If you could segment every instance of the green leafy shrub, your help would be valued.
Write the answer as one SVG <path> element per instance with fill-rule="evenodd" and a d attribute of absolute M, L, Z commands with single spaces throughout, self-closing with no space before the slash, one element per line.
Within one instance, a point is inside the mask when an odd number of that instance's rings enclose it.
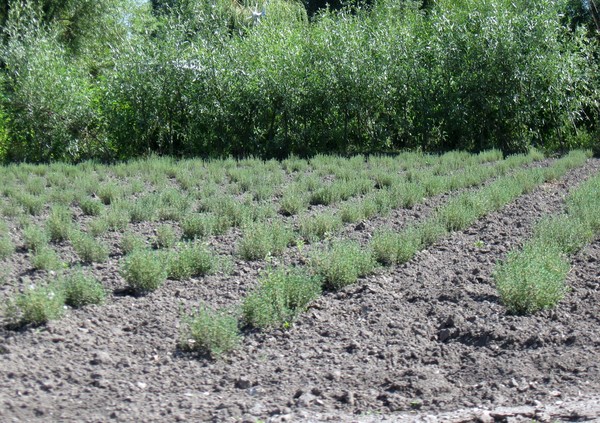
<path fill-rule="evenodd" d="M 338 231 L 342 225 L 342 221 L 339 216 L 331 212 L 325 212 L 312 216 L 301 216 L 299 220 L 299 234 L 310 241 L 321 239 Z"/>
<path fill-rule="evenodd" d="M 422 235 L 418 229 L 413 226 L 401 232 L 397 233 L 389 229 L 376 232 L 370 243 L 370 246 L 377 261 L 385 265 L 392 265 L 404 263 L 412 259 L 416 253 L 424 247 Z"/>
<path fill-rule="evenodd" d="M 150 194 L 142 197 L 131 204 L 130 213 L 130 218 L 131 222 L 135 223 L 147 221 L 152 221 L 157 214 L 157 210 L 159 203 L 159 197 L 155 195 Z"/>
<path fill-rule="evenodd" d="M 12 324 L 20 326 L 23 325 L 41 325 L 58 318 L 63 315 L 65 300 L 64 293 L 59 285 L 55 283 L 45 285 L 30 287 L 23 293 L 19 295 L 13 300 L 9 301 L 7 309 L 7 315 Z"/>
<path fill-rule="evenodd" d="M 17 201 L 23 208 L 27 213 L 33 216 L 37 216 L 41 214 L 45 208 L 46 202 L 45 197 L 41 196 L 35 196 L 25 193 L 20 193 L 16 198 Z"/>
<path fill-rule="evenodd" d="M 89 221 L 87 228 L 88 232 L 91 236 L 96 237 L 106 233 L 110 228 L 109 223 L 105 216 L 100 216 Z"/>
<path fill-rule="evenodd" d="M 66 21 L 61 12 L 61 25 L 47 21 L 45 17 L 51 10 L 56 11 L 55 7 L 37 7 L 31 4 L 22 4 L 12 9 L 8 21 L 3 26 L 6 43 L 3 53 L 3 61 L 6 65 L 6 75 L 11 87 L 6 109 L 9 116 L 9 128 L 11 140 L 7 147 L 6 155 L 10 160 L 25 161 L 79 160 L 93 156 L 100 158 L 106 153 L 101 118 L 96 107 L 96 86 L 90 77 L 89 69 L 84 64 L 90 62 L 82 57 L 75 59 L 72 55 L 76 49 L 67 48 L 61 41 L 60 28 L 69 27 L 70 35 L 64 34 L 66 39 L 73 39 L 77 29 L 77 24 L 63 25 Z M 89 29 L 98 24 L 101 20 L 93 20 L 84 25 Z M 102 38 L 106 32 L 99 31 L 92 39 Z M 78 14 L 79 19 L 86 14 Z"/>
<path fill-rule="evenodd" d="M 565 279 L 570 268 L 569 264 L 559 250 L 554 247 L 548 247 L 536 243 L 526 245 L 521 251 L 516 250 L 509 253 L 505 261 L 501 263 L 495 270 L 494 277 L 499 294 L 508 311 L 517 314 L 527 314 L 534 313 L 542 309 L 553 307 L 563 298 L 567 290 Z"/>
<path fill-rule="evenodd" d="M 600 214 L 598 210 L 600 206 L 600 177 L 594 177 L 585 182 L 574 192 L 570 193 L 566 201 L 567 205 L 567 211 L 570 216 L 576 216 L 576 218 L 588 227 L 595 233 L 600 232 Z"/>
<path fill-rule="evenodd" d="M 474 203 L 474 198 L 468 194 L 464 194 L 453 198 L 436 212 L 436 216 L 445 226 L 449 232 L 461 230 L 466 228 L 474 222 L 478 217 L 477 209 Z"/>
<path fill-rule="evenodd" d="M 429 219 L 415 225 L 414 229 L 418 234 L 419 239 L 422 246 L 429 246 L 435 243 L 448 234 L 447 230 L 443 223 L 436 220 L 429 220 Z"/>
<path fill-rule="evenodd" d="M 131 232 L 127 232 L 123 234 L 123 235 L 120 241 L 120 245 L 121 251 L 125 254 L 129 254 L 136 250 L 146 249 L 147 247 L 145 240 L 142 236 L 135 234 Z"/>
<path fill-rule="evenodd" d="M 40 227 L 30 224 L 25 227 L 23 231 L 24 245 L 27 250 L 31 251 L 35 251 L 44 247 L 48 245 L 49 239 L 46 231 L 42 230 Z"/>
<path fill-rule="evenodd" d="M 88 216 L 99 216 L 102 212 L 103 208 L 103 204 L 99 201 L 91 198 L 84 198 L 78 203 L 83 213 Z"/>
<path fill-rule="evenodd" d="M 191 206 L 191 198 L 176 189 L 166 189 L 160 194 L 157 212 L 159 220 L 170 220 L 179 221 L 186 215 Z"/>
<path fill-rule="evenodd" d="M 308 204 L 308 200 L 304 194 L 294 189 L 290 190 L 286 190 L 279 202 L 279 210 L 283 215 L 292 216 L 297 214 L 306 208 Z"/>
<path fill-rule="evenodd" d="M 309 202 L 311 205 L 323 205 L 327 206 L 340 200 L 339 194 L 337 193 L 333 184 L 328 184 L 330 185 L 323 186 L 310 193 Z"/>
<path fill-rule="evenodd" d="M 100 282 L 92 276 L 87 275 L 80 269 L 79 269 L 62 280 L 62 287 L 65 297 L 65 303 L 72 307 L 79 308 L 84 306 L 93 304 L 98 305 L 103 303 L 106 297 L 106 291 Z"/>
<path fill-rule="evenodd" d="M 50 215 L 46 222 L 46 229 L 49 235 L 51 241 L 56 242 L 67 240 L 72 229 L 72 215 L 69 209 L 63 206 L 53 206 L 50 212 Z"/>
<path fill-rule="evenodd" d="M 183 237 L 186 239 L 192 240 L 196 238 L 200 238 L 212 235 L 224 234 L 231 225 L 229 219 L 225 216 L 220 216 L 213 213 L 202 213 L 200 214 L 194 214 L 189 216 L 182 221 L 181 221 L 180 225 L 183 232 Z"/>
<path fill-rule="evenodd" d="M 594 233 L 590 227 L 584 221 L 568 215 L 547 217 L 537 223 L 534 229 L 534 242 L 541 245 L 554 246 L 564 253 L 570 255 L 575 253 L 594 239 Z"/>
<path fill-rule="evenodd" d="M 83 262 L 90 263 L 96 262 L 97 263 L 107 262 L 109 253 L 108 247 L 88 234 L 78 231 L 73 231 L 70 237 L 72 245 L 76 253 Z"/>
<path fill-rule="evenodd" d="M 208 211 L 219 217 L 220 227 L 226 226 L 224 222 L 228 222 L 228 227 L 240 227 L 247 223 L 255 220 L 256 212 L 259 208 L 251 202 L 242 202 L 232 197 L 220 196 L 216 196 L 207 200 L 202 206 L 203 211 Z"/>
<path fill-rule="evenodd" d="M 55 250 L 48 246 L 43 246 L 35 250 L 35 251 L 31 258 L 31 262 L 33 267 L 38 270 L 57 270 L 61 268 L 63 264 Z"/>
<path fill-rule="evenodd" d="M 123 259 L 120 272 L 122 276 L 128 284 L 131 289 L 138 293 L 143 294 L 156 290 L 164 283 L 168 275 L 168 271 L 163 258 L 155 252 L 144 250 L 135 250 Z"/>
<path fill-rule="evenodd" d="M 240 341 L 237 319 L 229 315 L 223 311 L 213 311 L 205 306 L 201 306 L 194 313 L 182 317 L 182 327 L 179 345 L 184 349 L 194 351 L 217 358 L 230 351 L 236 348 Z"/>
<path fill-rule="evenodd" d="M 0 238 L 0 259 L 4 259 L 10 256 L 14 253 L 15 249 L 15 246 L 11 239 L 8 235 L 1 235 Z"/>
<path fill-rule="evenodd" d="M 243 229 L 243 236 L 238 245 L 238 252 L 245 260 L 256 260 L 263 259 L 269 255 L 277 256 L 282 254 L 289 245 L 293 238 L 293 232 L 287 226 L 276 222 L 256 223 L 250 224 Z"/>
<path fill-rule="evenodd" d="M 8 217 L 18 217 L 22 215 L 23 213 L 23 208 L 18 204 L 14 201 L 9 201 L 7 202 L 2 204 L 1 207 L 1 212 L 3 216 Z"/>
<path fill-rule="evenodd" d="M 244 300 L 242 308 L 243 321 L 252 327 L 264 329 L 270 327 L 280 327 L 291 323 L 299 314 L 303 312 L 310 303 L 321 294 L 321 282 L 320 278 L 306 273 L 298 269 L 292 268 L 267 271 L 259 280 L 259 284 Z"/>
<path fill-rule="evenodd" d="M 335 241 L 329 248 L 315 252 L 312 256 L 311 263 L 315 269 L 316 273 L 322 276 L 325 287 L 332 290 L 338 290 L 348 285 L 355 283 L 359 277 L 365 276 L 374 270 L 376 263 L 375 259 L 371 250 L 367 249 L 362 249 L 359 243 L 352 241 Z"/>
<path fill-rule="evenodd" d="M 166 266 L 169 278 L 177 280 L 184 280 L 194 276 L 199 276 L 215 272 L 218 268 L 219 262 L 215 254 L 207 247 L 199 242 L 190 242 L 182 245 L 179 251 L 171 251 L 166 254 Z"/>
<path fill-rule="evenodd" d="M 178 239 L 177 235 L 173 227 L 169 225 L 162 225 L 157 228 L 156 233 L 156 244 L 158 248 L 169 248 L 173 247 L 176 243 Z"/>
<path fill-rule="evenodd" d="M 108 182 L 101 184 L 98 188 L 96 193 L 101 202 L 105 205 L 110 205 L 116 200 L 122 198 L 123 194 L 123 189 L 117 183 L 112 181 L 108 181 Z"/>
<path fill-rule="evenodd" d="M 116 200 L 110 207 L 106 209 L 102 217 L 105 221 L 109 229 L 115 231 L 124 231 L 129 223 L 131 218 L 130 215 L 130 207 L 128 203 L 122 200 Z"/>
<path fill-rule="evenodd" d="M 340 217 L 343 223 L 355 223 L 363 218 L 363 201 L 352 200 L 345 203 L 340 207 Z"/>
<path fill-rule="evenodd" d="M 25 185 L 25 189 L 28 193 L 33 195 L 38 196 L 42 195 L 46 189 L 46 182 L 45 178 L 36 176 L 31 176 L 27 181 Z"/>

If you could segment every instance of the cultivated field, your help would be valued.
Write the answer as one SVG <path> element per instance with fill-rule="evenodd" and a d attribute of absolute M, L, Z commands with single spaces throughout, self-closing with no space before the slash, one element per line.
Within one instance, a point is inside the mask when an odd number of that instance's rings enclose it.
<path fill-rule="evenodd" d="M 450 422 L 513 417 L 548 421 L 599 412 L 588 404 L 600 393 L 599 263 L 600 259 L 600 161 L 579 150 L 560 158 L 544 158 L 539 152 L 505 157 L 496 150 L 475 155 L 459 152 L 436 155 L 407 153 L 396 156 L 291 158 L 283 161 L 146 159 L 110 166 L 94 164 L 14 165 L 0 169 L 0 255 L 1 259 L 0 420 L 5 421 L 343 421 L 416 420 L 445 413 Z"/>

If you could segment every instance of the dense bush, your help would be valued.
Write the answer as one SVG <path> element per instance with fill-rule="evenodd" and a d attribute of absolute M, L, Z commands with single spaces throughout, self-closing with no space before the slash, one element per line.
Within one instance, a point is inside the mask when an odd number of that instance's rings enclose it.
<path fill-rule="evenodd" d="M 82 33 L 75 44 L 65 41 L 63 26 L 36 17 L 36 10 L 13 8 L 6 24 L 2 54 L 4 87 L 0 112 L 0 152 L 6 159 L 39 161 L 59 159 L 78 160 L 88 157 L 124 158 L 152 152 L 182 155 L 256 155 L 282 157 L 291 154 L 366 151 L 417 147 L 430 150 L 459 148 L 473 150 L 495 147 L 507 151 L 524 150 L 533 145 L 555 150 L 598 143 L 590 134 L 598 130 L 598 50 L 587 21 L 574 19 L 584 13 L 573 8 L 573 0 L 437 0 L 424 9 L 421 1 L 381 0 L 361 8 L 321 11 L 309 20 L 302 4 L 291 0 L 270 0 L 262 17 L 249 20 L 255 5 L 217 0 L 209 10 L 205 2 L 190 0 L 173 2 L 163 1 L 125 9 L 121 25 L 98 18 L 104 44 Z M 112 7 L 108 4 L 94 13 L 103 18 Z M 100 59 L 90 60 L 93 51 Z"/>

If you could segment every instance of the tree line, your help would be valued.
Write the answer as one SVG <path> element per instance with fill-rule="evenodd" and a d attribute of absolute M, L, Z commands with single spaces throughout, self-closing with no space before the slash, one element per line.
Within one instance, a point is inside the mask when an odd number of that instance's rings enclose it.
<path fill-rule="evenodd" d="M 328 152 L 344 153 L 420 149 L 432 151 L 455 149 L 521 151 L 533 146 L 551 151 L 597 146 L 599 135 L 599 18 L 596 0 L 365 0 L 351 3 L 335 2 L 328 6 L 321 0 L 270 0 L 260 3 L 241 0 L 13 0 L 0 2 L 1 43 L 0 58 L 0 158 L 5 161 L 118 160 L 151 153 L 185 156 L 243 156 L 280 157 Z"/>

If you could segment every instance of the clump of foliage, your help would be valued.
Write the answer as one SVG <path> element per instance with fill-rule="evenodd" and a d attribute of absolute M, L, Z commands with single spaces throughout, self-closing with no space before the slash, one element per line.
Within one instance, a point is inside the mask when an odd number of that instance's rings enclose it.
<path fill-rule="evenodd" d="M 220 216 L 213 213 L 201 213 L 199 214 L 193 214 L 181 221 L 180 225 L 183 232 L 183 237 L 190 240 L 204 237 L 212 235 L 224 234 L 230 226 L 230 223 L 226 216 Z"/>
<path fill-rule="evenodd" d="M 244 228 L 244 234 L 238 246 L 238 252 L 245 260 L 256 260 L 263 259 L 269 255 L 276 256 L 281 255 L 289 245 L 293 238 L 293 232 L 285 225 L 275 221 L 264 223 L 254 223 L 250 224 Z"/>
<path fill-rule="evenodd" d="M 46 229 L 49 235 L 51 241 L 56 242 L 67 240 L 72 229 L 72 216 L 70 210 L 63 206 L 53 206 L 50 212 L 50 216 L 46 222 Z"/>
<path fill-rule="evenodd" d="M 313 1 L 271 0 L 265 4 L 265 15 L 253 15 L 251 8 L 236 1 L 99 1 L 9 2 L 0 10 L 3 34 L 0 110 L 0 155 L 3 159 L 37 161 L 99 159 L 125 159 L 148 153 L 213 156 L 259 156 L 280 157 L 328 152 L 373 151 L 417 147 L 428 150 L 497 148 L 506 151 L 525 151 L 531 144 L 554 150 L 594 145 L 599 122 L 597 40 L 590 17 L 597 15 L 571 1 L 438 0 L 434 2 L 382 0 L 365 7 L 324 9 L 308 20 L 305 6 Z M 270 199 L 278 180 L 261 183 L 246 169 L 228 175 L 238 191 L 250 193 L 256 200 Z M 310 195 L 316 203 L 331 203 L 363 191 L 357 183 L 347 181 Z M 157 211 L 164 219 L 177 220 L 183 216 L 181 207 L 163 204 Z M 189 187 L 194 179 L 166 166 L 171 175 L 156 176 L 156 181 L 177 178 Z M 115 199 L 112 183 L 104 181 L 98 194 L 107 205 Z M 308 168 L 307 162 L 293 157 L 284 167 L 290 175 Z M 374 178 L 379 188 L 391 186 L 391 178 L 380 175 Z M 32 180 L 28 190 L 38 193 L 43 180 Z M 226 172 L 210 170 L 218 183 Z M 439 179 L 429 185 L 429 193 L 438 191 Z M 325 163 L 317 172 L 335 168 L 336 163 Z M 499 154 L 490 153 L 479 162 L 493 161 Z M 452 156 L 444 166 L 451 168 L 458 160 Z"/>
<path fill-rule="evenodd" d="M 168 275 L 168 271 L 163 259 L 160 255 L 153 251 L 143 250 L 135 250 L 123 259 L 120 271 L 121 275 L 128 284 L 131 289 L 140 294 L 144 294 L 158 289 L 165 281 Z"/>
<path fill-rule="evenodd" d="M 156 233 L 156 244 L 158 248 L 169 248 L 173 247 L 176 243 L 178 239 L 177 235 L 174 229 L 171 225 L 162 225 L 157 228 Z"/>
<path fill-rule="evenodd" d="M 77 308 L 93 304 L 97 305 L 103 303 L 106 297 L 106 291 L 100 282 L 95 278 L 85 274 L 80 268 L 66 277 L 61 281 L 65 299 L 65 303 L 70 306 Z"/>
<path fill-rule="evenodd" d="M 39 227 L 32 224 L 30 224 L 25 227 L 23 231 L 24 245 L 27 250 L 32 251 L 36 251 L 48 245 L 49 239 L 47 232 L 43 230 Z"/>
<path fill-rule="evenodd" d="M 338 215 L 332 212 L 324 212 L 311 216 L 307 215 L 305 216 L 301 216 L 299 220 L 299 234 L 310 241 L 319 240 L 332 235 L 340 229 L 342 225 L 342 220 Z"/>
<path fill-rule="evenodd" d="M 221 310 L 214 311 L 205 306 L 201 306 L 193 313 L 182 317 L 182 326 L 179 345 L 182 349 L 194 351 L 204 355 L 208 355 L 214 358 L 218 358 L 224 354 L 236 348 L 240 341 L 237 319 Z"/>
<path fill-rule="evenodd" d="M 400 264 L 409 261 L 419 251 L 424 247 L 423 242 L 419 233 L 414 227 L 398 233 L 389 229 L 385 229 L 377 232 L 371 240 L 370 245 L 377 261 L 385 265 L 391 265 Z"/>
<path fill-rule="evenodd" d="M 35 269 L 42 270 L 57 270 L 61 268 L 63 264 L 55 250 L 48 246 L 43 246 L 43 247 L 36 249 L 34 253 L 31 258 L 32 265 Z"/>
<path fill-rule="evenodd" d="M 41 325 L 58 318 L 63 314 L 65 301 L 64 293 L 61 287 L 56 283 L 48 283 L 50 284 L 29 287 L 23 293 L 18 295 L 8 303 L 6 313 L 11 323 L 17 326 L 28 325 Z"/>
<path fill-rule="evenodd" d="M 102 213 L 103 207 L 103 203 L 98 200 L 90 198 L 83 198 L 79 203 L 79 205 L 84 214 L 90 216 L 98 216 Z"/>
<path fill-rule="evenodd" d="M 279 327 L 289 325 L 321 293 L 321 278 L 311 275 L 300 269 L 286 269 L 268 270 L 259 280 L 259 284 L 244 300 L 242 308 L 243 321 L 251 327 L 260 328 Z"/>
<path fill-rule="evenodd" d="M 88 263 L 94 263 L 92 262 L 101 263 L 108 260 L 109 251 L 107 246 L 93 237 L 81 231 L 73 231 L 70 236 L 70 239 L 74 249 L 77 254 L 82 261 Z"/>
<path fill-rule="evenodd" d="M 0 259 L 3 259 L 8 257 L 13 254 L 15 250 L 15 246 L 14 244 L 8 235 L 0 235 Z"/>
<path fill-rule="evenodd" d="M 184 280 L 194 276 L 198 276 L 208 274 L 217 271 L 220 263 L 217 256 L 207 247 L 199 242 L 195 241 L 182 244 L 178 251 L 173 250 L 168 252 L 165 256 L 168 277 L 177 280 Z"/>
<path fill-rule="evenodd" d="M 584 183 L 567 197 L 567 214 L 545 217 L 535 226 L 533 236 L 521 250 L 512 250 L 504 261 L 498 264 L 494 274 L 497 288 L 503 302 L 510 313 L 529 314 L 543 309 L 554 307 L 564 296 L 567 291 L 566 278 L 570 265 L 567 257 L 576 253 L 595 238 L 600 231 L 600 220 L 597 212 L 600 207 L 600 177 L 596 176 Z M 567 158 L 567 165 L 561 164 L 560 168 L 563 174 L 574 158 Z"/>
<path fill-rule="evenodd" d="M 351 241 L 334 241 L 328 248 L 315 252 L 311 258 L 311 262 L 317 274 L 322 276 L 325 288 L 333 290 L 338 290 L 348 285 L 355 283 L 357 279 L 370 273 L 375 269 L 376 262 L 372 252 L 368 249 L 363 249 L 357 242 Z"/>
<path fill-rule="evenodd" d="M 512 251 L 507 257 L 496 269 L 494 276 L 499 294 L 508 311 L 517 314 L 527 314 L 555 306 L 563 297 L 566 291 L 565 278 L 570 268 L 569 263 L 558 249 L 535 243 L 527 245 L 522 251 Z"/>
<path fill-rule="evenodd" d="M 123 234 L 123 235 L 120 241 L 120 248 L 124 254 L 129 254 L 134 251 L 144 249 L 147 247 L 146 243 L 143 237 L 139 235 L 135 234 L 131 232 L 127 232 Z"/>
<path fill-rule="evenodd" d="M 279 202 L 279 211 L 284 215 L 290 216 L 295 215 L 307 207 L 308 203 L 306 195 L 301 192 L 297 189 L 290 189 L 285 192 Z"/>

